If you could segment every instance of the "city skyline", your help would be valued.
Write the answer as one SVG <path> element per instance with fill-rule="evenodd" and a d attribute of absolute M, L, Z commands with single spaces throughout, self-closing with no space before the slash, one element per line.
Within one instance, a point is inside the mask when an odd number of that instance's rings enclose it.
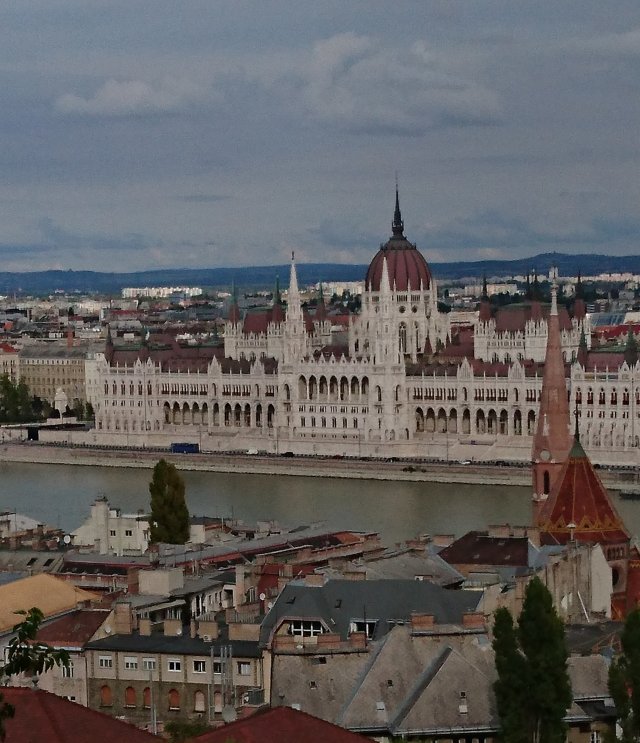
<path fill-rule="evenodd" d="M 515 258 L 542 252 L 637 254 L 640 231 L 638 172 L 638 68 L 640 64 L 640 10 L 634 2 L 619 0 L 605 7 L 595 2 L 418 2 L 394 4 L 355 1 L 302 5 L 278 1 L 225 4 L 89 3 L 80 0 L 30 1 L 5 7 L 0 116 L 4 146 L 0 164 L 0 255 L 4 270 L 81 269 L 131 271 L 149 268 L 241 266 L 285 263 L 294 248 L 299 262 L 329 261 L 364 264 L 390 234 L 395 176 L 398 171 L 405 232 L 430 262 Z"/>

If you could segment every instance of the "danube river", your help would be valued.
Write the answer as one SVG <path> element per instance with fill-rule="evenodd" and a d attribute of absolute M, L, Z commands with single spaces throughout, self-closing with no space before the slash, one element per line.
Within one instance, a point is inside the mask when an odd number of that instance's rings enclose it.
<path fill-rule="evenodd" d="M 290 526 L 320 522 L 332 528 L 379 532 L 386 543 L 391 544 L 421 534 L 460 534 L 496 523 L 525 524 L 529 516 L 529 489 L 516 486 L 491 486 L 398 481 L 389 481 L 183 471 L 188 505 L 191 514 L 232 517 L 250 522 L 273 519 Z M 149 509 L 148 483 L 151 475 L 150 469 L 124 469 L 110 467 L 2 462 L 0 466 L 0 510 L 14 510 L 68 531 L 75 529 L 88 515 L 91 503 L 99 495 L 105 494 L 112 505 L 128 512 Z M 620 501 L 616 500 L 631 532 L 640 532 L 640 502 Z"/>

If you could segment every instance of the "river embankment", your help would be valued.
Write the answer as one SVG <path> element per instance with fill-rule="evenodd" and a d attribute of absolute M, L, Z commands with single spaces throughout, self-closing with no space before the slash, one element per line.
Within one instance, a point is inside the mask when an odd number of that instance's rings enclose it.
<path fill-rule="evenodd" d="M 473 484 L 478 485 L 499 485 L 526 486 L 532 481 L 528 466 L 449 462 L 420 462 L 369 460 L 338 458 L 265 456 L 260 455 L 219 453 L 173 454 L 165 450 L 137 449 L 133 450 L 55 445 L 32 442 L 4 443 L 0 448 L 0 461 L 55 465 L 74 465 L 145 469 L 153 467 L 160 457 L 172 462 L 180 470 L 265 475 L 289 475 L 321 478 L 325 477 L 349 479 Z M 607 488 L 622 490 L 635 490 L 640 484 L 638 472 L 604 469 L 599 472 Z"/>

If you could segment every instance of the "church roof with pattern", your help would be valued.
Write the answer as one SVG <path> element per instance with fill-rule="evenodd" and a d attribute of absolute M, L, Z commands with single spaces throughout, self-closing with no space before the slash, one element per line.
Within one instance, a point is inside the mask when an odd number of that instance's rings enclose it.
<path fill-rule="evenodd" d="M 579 441 L 576 439 L 551 493 L 542 510 L 540 519 L 541 539 L 544 543 L 566 543 L 571 539 L 572 533 L 577 541 L 605 544 L 620 544 L 628 541 L 630 536 L 608 494 Z"/>

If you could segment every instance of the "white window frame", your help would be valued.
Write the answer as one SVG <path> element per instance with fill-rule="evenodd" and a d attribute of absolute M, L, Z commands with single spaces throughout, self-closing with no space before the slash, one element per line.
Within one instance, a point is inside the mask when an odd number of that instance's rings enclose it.
<path fill-rule="evenodd" d="M 200 660 L 193 660 L 193 673 L 206 673 L 206 660 Z"/>
<path fill-rule="evenodd" d="M 108 669 L 113 668 L 113 656 L 109 655 L 99 656 L 99 668 Z"/>
<path fill-rule="evenodd" d="M 251 663 L 247 661 L 237 661 L 237 672 L 239 676 L 251 676 Z"/>
<path fill-rule="evenodd" d="M 61 665 L 61 672 L 62 678 L 74 678 L 74 666 L 73 661 L 70 661 L 68 665 Z"/>
<path fill-rule="evenodd" d="M 155 658 L 146 657 L 142 659 L 142 669 L 146 671 L 152 671 L 156 670 L 157 663 Z"/>
<path fill-rule="evenodd" d="M 138 670 L 138 658 L 135 656 L 124 656 L 124 670 Z"/>
<path fill-rule="evenodd" d="M 181 672 L 182 668 L 181 667 L 181 660 L 176 658 L 171 658 L 167 660 L 167 672 Z"/>

